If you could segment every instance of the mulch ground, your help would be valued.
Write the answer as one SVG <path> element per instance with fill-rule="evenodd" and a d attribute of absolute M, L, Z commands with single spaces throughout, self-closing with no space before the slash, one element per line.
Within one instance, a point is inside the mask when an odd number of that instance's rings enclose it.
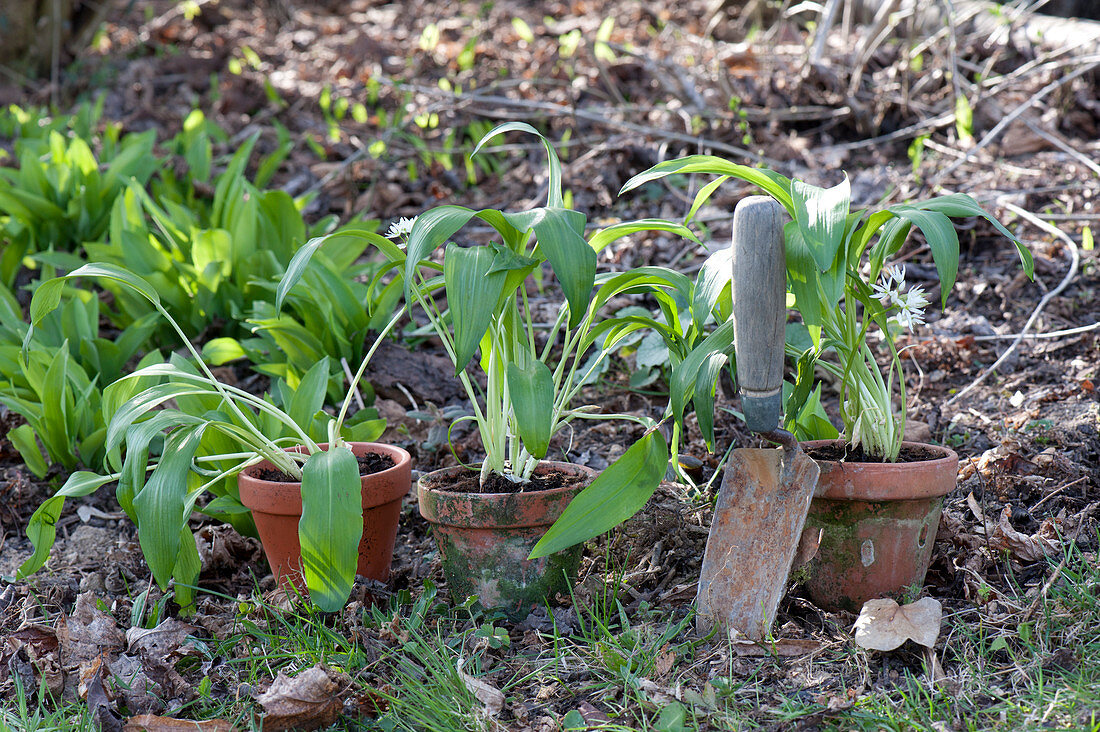
<path fill-rule="evenodd" d="M 502 145 L 491 175 L 475 165 L 472 183 L 461 159 L 491 123 L 512 118 L 536 123 L 562 142 L 567 189 L 592 223 L 650 216 L 682 218 L 702 180 L 690 180 L 691 191 L 660 183 L 619 198 L 621 183 L 658 160 L 707 150 L 740 162 L 769 161 L 783 173 L 830 185 L 848 171 L 856 204 L 899 201 L 940 190 L 972 193 L 1010 224 L 1035 256 L 1035 282 L 1023 278 L 1010 244 L 985 222 L 962 224 L 960 278 L 946 306 L 903 342 L 912 437 L 948 444 L 962 457 L 958 489 L 947 498 L 925 591 L 952 612 L 974 613 L 993 626 L 1018 620 L 1010 589 L 1037 590 L 1067 540 L 1094 553 L 1100 509 L 1100 396 L 1096 388 L 1100 346 L 1096 328 L 1041 338 L 1014 338 L 1028 322 L 1030 334 L 1080 329 L 1100 322 L 1097 253 L 1081 248 L 1083 227 L 1100 218 L 1094 207 L 1100 185 L 1089 163 L 1100 152 L 1097 74 L 1085 73 L 1045 94 L 983 145 L 1001 120 L 1077 67 L 1072 57 L 970 35 L 932 38 L 914 62 L 903 43 L 852 43 L 835 29 L 816 65 L 805 64 L 807 32 L 795 18 L 772 20 L 745 42 L 756 19 L 697 0 L 655 10 L 643 2 L 450 3 L 294 2 L 199 2 L 197 15 L 189 18 L 174 1 L 142 2 L 112 21 L 92 51 L 78 59 L 55 88 L 17 90 L 27 103 L 106 94 L 105 116 L 132 131 L 152 127 L 170 137 L 193 106 L 201 107 L 237 141 L 258 130 L 262 146 L 274 146 L 276 121 L 302 141 L 274 183 L 295 194 L 317 193 L 308 214 L 366 215 L 387 222 L 441 202 L 520 208 L 546 195 L 542 152 L 533 145 Z M 160 596 L 140 556 L 134 529 L 107 490 L 69 503 L 48 570 L 0 590 L 0 626 L 7 635 L 34 623 L 49 626 L 91 592 L 125 629 L 140 591 L 151 608 Z M 684 613 L 694 598 L 713 495 L 669 483 L 622 530 L 589 545 L 577 595 L 583 601 L 614 580 L 629 613 L 655 606 Z M 446 366 L 427 343 L 415 376 L 392 351 L 375 366 L 380 412 L 391 421 L 385 438 L 411 450 L 420 472 L 476 459 L 481 446 L 469 429 L 454 429 L 454 453 L 447 445 L 448 416 L 463 405 Z M 231 625 L 240 599 L 275 590 L 256 542 L 196 517 L 206 589 L 194 624 L 216 637 Z M 65 476 L 33 480 L 7 441 L 0 439 L 0 574 L 11 575 L 30 549 L 22 532 L 32 511 Z M 433 545 L 411 495 L 405 507 L 390 585 L 360 588 L 359 603 L 443 581 Z M 706 254 L 669 237 L 654 235 L 619 242 L 601 257 L 601 267 L 663 264 L 694 273 Z M 600 469 L 639 435 L 614 422 L 581 429 L 556 444 L 558 455 Z M 795 587 L 781 607 L 778 636 L 841 639 L 853 618 L 822 613 Z M 626 357 L 586 397 L 609 408 L 659 413 L 663 397 L 626 391 L 631 361 Z M 747 189 L 729 184 L 698 214 L 699 230 L 718 247 L 729 238 L 729 211 Z M 939 299 L 931 255 L 918 233 L 901 253 L 909 277 Z M 951 64 L 970 81 L 974 139 L 961 141 L 955 125 Z M 365 120 L 347 114 L 333 131 L 321 95 L 365 104 Z M 718 446 L 758 444 L 722 412 L 717 418 Z M 870 689 L 897 678 L 897 666 L 921 670 L 920 658 L 900 655 L 874 671 Z M 684 451 L 698 460 L 701 482 L 719 465 L 692 430 Z M 9 692 L 18 664 L 1 648 L 0 696 Z M 753 659 L 736 659 L 734 673 L 755 674 Z M 768 671 L 789 685 L 793 666 Z M 839 678 L 823 686 L 841 694 L 849 687 Z M 571 702 L 547 703 L 546 709 L 563 714 Z M 234 691 L 242 680 L 226 677 L 216 682 Z M 705 682 L 708 666 L 691 671 Z"/>

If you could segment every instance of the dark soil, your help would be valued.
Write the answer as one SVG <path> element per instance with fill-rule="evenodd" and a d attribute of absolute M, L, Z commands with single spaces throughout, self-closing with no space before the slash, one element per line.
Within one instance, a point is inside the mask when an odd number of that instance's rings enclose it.
<path fill-rule="evenodd" d="M 483 485 L 480 481 L 480 473 L 476 471 L 460 472 L 456 480 L 450 484 L 434 482 L 433 487 L 440 490 L 459 493 L 490 494 L 532 492 L 552 490 L 576 485 L 590 479 L 585 475 L 579 475 L 575 473 L 551 469 L 538 472 L 525 482 L 515 482 L 500 474 L 490 473 Z"/>
<path fill-rule="evenodd" d="M 887 462 L 883 457 L 867 453 L 862 445 L 854 447 L 846 443 L 839 442 L 811 447 L 805 449 L 806 454 L 815 460 L 856 463 L 882 463 Z M 928 446 L 920 445 L 903 445 L 895 462 L 902 463 L 921 462 L 944 458 L 943 453 Z"/>
<path fill-rule="evenodd" d="M 357 456 L 360 476 L 370 475 L 391 468 L 396 464 L 393 458 L 388 455 L 369 453 L 363 456 Z M 296 479 L 277 469 L 265 468 L 253 472 L 254 477 L 271 482 L 293 483 L 300 482 Z"/>

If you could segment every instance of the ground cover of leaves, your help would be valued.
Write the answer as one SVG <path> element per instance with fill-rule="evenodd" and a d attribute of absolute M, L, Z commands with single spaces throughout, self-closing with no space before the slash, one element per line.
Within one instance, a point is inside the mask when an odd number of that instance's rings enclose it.
<path fill-rule="evenodd" d="M 904 24 L 880 43 L 863 26 L 832 30 L 816 64 L 806 63 L 811 34 L 798 17 L 752 16 L 697 0 L 659 9 L 642 2 L 443 3 L 221 1 L 133 4 L 51 88 L 0 87 L 4 102 L 40 102 L 103 91 L 107 118 L 171 135 L 196 104 L 239 140 L 256 130 L 272 146 L 276 120 L 302 141 L 275 182 L 292 193 L 319 192 L 310 215 L 366 213 L 387 222 L 438 202 L 519 207 L 538 201 L 545 183 L 538 148 L 511 144 L 488 156 L 494 175 L 474 165 L 472 185 L 463 154 L 498 119 L 528 119 L 562 141 L 567 188 L 593 223 L 647 216 L 683 217 L 701 180 L 651 187 L 619 199 L 624 180 L 661 159 L 708 150 L 740 162 L 771 161 L 785 173 L 830 185 L 847 169 L 857 204 L 927 195 L 933 186 L 974 194 L 1007 221 L 1036 256 L 1036 282 L 1020 276 L 1010 246 L 984 223 L 962 232 L 962 264 L 946 310 L 906 339 L 912 437 L 950 444 L 962 457 L 958 489 L 947 498 L 924 594 L 944 604 L 944 626 L 932 654 L 912 645 L 872 654 L 852 644 L 852 615 L 822 613 L 794 586 L 782 606 L 774 646 L 762 649 L 695 636 L 689 619 L 714 493 L 665 483 L 644 511 L 610 536 L 590 543 L 576 592 L 518 624 L 448 604 L 432 541 L 411 497 L 404 508 L 392 580 L 385 586 L 360 585 L 344 613 L 318 619 L 275 588 L 256 542 L 196 518 L 203 565 L 199 613 L 183 618 L 151 582 L 132 528 L 108 492 L 70 503 L 48 569 L 0 589 L 0 699 L 12 711 L 20 699 L 113 729 L 174 729 L 164 716 L 211 720 L 205 729 L 296 728 L 403 723 L 429 729 L 409 709 L 451 705 L 451 728 L 541 730 L 562 728 L 889 728 L 1088 727 L 1097 703 L 1097 550 L 1100 462 L 1097 330 L 1085 329 L 1048 338 L 1014 339 L 1037 310 L 1030 333 L 1073 331 L 1100 322 L 1096 252 L 1083 248 L 1082 227 L 1097 220 L 1097 76 L 1073 56 L 961 31 L 930 36 L 911 57 Z M 431 342 L 419 344 L 415 371 L 402 348 L 386 348 L 372 375 L 390 440 L 410 449 L 421 471 L 478 458 L 477 436 L 457 428 L 453 456 L 446 444 L 447 419 L 463 405 Z M 22 531 L 31 512 L 65 477 L 37 483 L 0 438 L 0 575 L 11 575 L 29 550 Z M 706 253 L 665 236 L 619 243 L 600 260 L 605 269 L 657 263 L 693 272 Z M 598 425 L 556 446 L 568 458 L 600 469 L 638 436 L 619 426 Z M 658 384 L 641 393 L 625 390 L 633 360 L 628 355 L 587 397 L 656 416 L 663 404 Z M 699 213 L 697 228 L 712 246 L 725 246 L 733 203 L 748 191 L 730 185 Z M 932 259 L 917 235 L 902 254 L 910 281 L 933 279 Z M 335 127 L 318 100 L 325 96 L 364 103 L 365 119 L 348 114 Z M 731 416 L 717 418 L 719 447 L 753 444 Z M 704 483 L 719 465 L 694 434 L 687 448 Z M 970 130 L 954 126 L 959 80 L 974 112 Z"/>

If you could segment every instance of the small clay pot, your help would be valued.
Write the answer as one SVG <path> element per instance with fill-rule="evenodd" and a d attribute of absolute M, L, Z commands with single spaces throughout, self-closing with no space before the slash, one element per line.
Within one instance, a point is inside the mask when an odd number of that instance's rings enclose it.
<path fill-rule="evenodd" d="M 822 531 L 817 556 L 809 563 L 806 586 L 812 601 L 822 609 L 858 612 L 866 600 L 886 596 L 902 597 L 909 588 L 923 586 L 942 509 L 943 497 L 956 487 L 958 456 L 952 450 L 939 446 L 905 442 L 902 447 L 917 448 L 931 453 L 933 458 L 916 462 L 864 463 L 817 460 L 821 473 L 806 523 L 806 531 Z M 816 446 L 845 443 L 830 441 L 809 441 L 801 444 L 809 452 Z"/>
<path fill-rule="evenodd" d="M 384 581 L 388 578 L 403 500 L 411 488 L 411 455 L 401 448 L 381 443 L 347 443 L 357 457 L 370 453 L 389 455 L 394 461 L 394 466 L 376 473 L 361 476 L 364 531 L 359 546 L 357 574 L 375 580 Z M 251 510 L 266 555 L 276 580 L 280 582 L 293 582 L 304 594 L 306 587 L 301 567 L 301 548 L 297 529 L 302 513 L 301 484 L 297 482 L 273 482 L 254 477 L 258 471 L 274 468 L 269 461 L 263 461 L 244 470 L 237 476 L 241 502 Z M 287 448 L 291 452 L 306 452 L 304 447 Z M 323 450 L 328 444 L 319 444 Z"/>
<path fill-rule="evenodd" d="M 430 523 L 441 555 L 443 570 L 452 599 L 460 603 L 475 594 L 484 608 L 502 608 L 512 618 L 522 618 L 558 593 L 568 593 L 578 569 L 583 546 L 579 544 L 549 556 L 533 560 L 526 559 L 536 543 L 561 514 L 573 497 L 591 482 L 596 473 L 592 469 L 574 464 L 545 461 L 538 466 L 536 473 L 559 471 L 584 478 L 575 485 L 549 490 L 486 494 L 452 492 L 445 489 L 470 471 L 462 467 L 448 468 L 426 474 L 417 482 L 420 513 Z"/>

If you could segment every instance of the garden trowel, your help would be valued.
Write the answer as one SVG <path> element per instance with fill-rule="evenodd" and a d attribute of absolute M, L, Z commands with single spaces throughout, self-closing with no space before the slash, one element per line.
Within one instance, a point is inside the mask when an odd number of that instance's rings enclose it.
<path fill-rule="evenodd" d="M 736 370 L 746 428 L 781 446 L 777 449 L 743 448 L 733 450 L 723 476 L 702 565 L 697 597 L 697 629 L 704 634 L 718 625 L 724 632 L 735 631 L 756 642 L 768 634 L 795 558 L 819 472 L 816 464 L 802 452 L 793 434 L 781 428 L 786 286 L 782 207 L 768 196 L 751 196 L 738 203 L 733 216 L 732 289 Z"/>

